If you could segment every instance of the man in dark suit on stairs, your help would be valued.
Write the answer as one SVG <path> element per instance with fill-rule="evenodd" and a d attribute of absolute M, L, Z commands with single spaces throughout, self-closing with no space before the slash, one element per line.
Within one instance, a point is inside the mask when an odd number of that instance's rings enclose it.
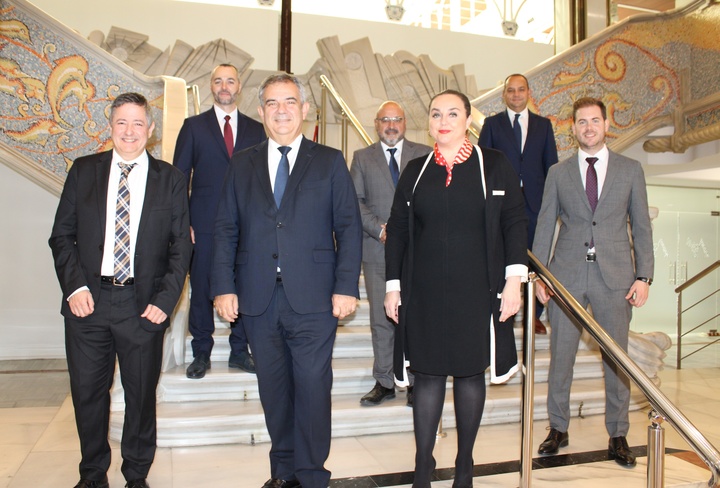
<path fill-rule="evenodd" d="M 190 238 L 186 183 L 181 172 L 167 163 L 155 159 L 144 148 L 154 128 L 147 100 L 137 93 L 124 93 L 114 100 L 109 113 L 113 150 L 77 159 L 69 171 L 60 200 L 49 242 L 63 296 L 61 312 L 65 318 L 66 351 L 73 403 L 81 448 L 80 481 L 75 488 L 108 488 L 107 472 L 112 457 L 108 439 L 108 420 L 110 412 L 110 394 L 117 357 L 125 396 L 125 412 L 121 445 L 123 461 L 121 469 L 129 488 L 148 488 L 146 479 L 154 458 L 156 447 L 156 388 L 160 374 L 164 331 L 183 288 L 192 250 Z"/>
<path fill-rule="evenodd" d="M 235 152 L 258 144 L 266 138 L 262 124 L 240 113 L 237 108 L 236 101 L 241 89 L 237 68 L 228 64 L 221 64 L 214 69 L 211 75 L 211 89 L 214 99 L 214 106 L 206 112 L 186 119 L 177 139 L 173 163 L 186 175 L 190 189 L 190 219 L 194 250 L 190 272 L 191 294 L 189 318 L 189 331 L 193 337 L 192 346 L 194 360 L 187 368 L 187 378 L 201 379 L 211 366 L 210 358 L 213 346 L 214 316 L 210 291 L 210 273 L 214 224 L 221 187 L 231 157 Z M 232 324 L 229 339 L 231 350 L 228 367 L 255 373 L 254 361 L 248 350 L 248 343 L 243 324 L 239 321 Z"/>
<path fill-rule="evenodd" d="M 534 233 L 541 204 L 545 180 L 550 167 L 558 161 L 557 149 L 553 129 L 550 120 L 532 112 L 527 107 L 530 95 L 530 89 L 526 77 L 521 74 L 512 74 L 506 78 L 504 84 L 503 99 L 508 109 L 485 119 L 479 138 L 479 145 L 500 150 L 506 155 L 520 180 L 526 205 L 526 213 L 528 217 L 528 249 L 532 248 Z M 546 328 L 538 318 L 543 310 L 543 305 L 538 303 L 535 321 L 535 331 L 539 334 L 546 334 Z"/>
<path fill-rule="evenodd" d="M 215 228 L 212 279 L 212 288 L 217 312 L 229 321 L 242 317 L 255 358 L 260 398 L 272 444 L 270 452 L 271 476 L 263 488 L 328 488 L 331 473 L 323 466 L 329 454 L 331 431 L 332 352 L 338 320 L 352 313 L 356 308 L 362 248 L 362 227 L 356 193 L 345 161 L 340 151 L 306 140 L 302 134 L 302 124 L 309 108 L 302 83 L 296 77 L 283 74 L 268 77 L 259 87 L 260 112 L 270 140 L 234 155 L 223 187 Z"/>

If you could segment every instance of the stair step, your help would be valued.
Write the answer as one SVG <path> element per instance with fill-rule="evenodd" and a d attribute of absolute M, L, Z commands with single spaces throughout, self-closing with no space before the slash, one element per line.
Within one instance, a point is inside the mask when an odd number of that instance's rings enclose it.
<path fill-rule="evenodd" d="M 362 325 L 342 325 L 338 327 L 333 354 L 333 358 L 373 358 L 371 333 L 369 324 Z M 213 365 L 227 362 L 230 354 L 230 346 L 227 338 L 231 330 L 227 328 L 217 328 L 213 336 L 215 341 L 211 357 Z M 549 350 L 549 335 L 535 335 L 535 350 Z M 522 330 L 518 324 L 514 328 L 516 348 L 519 352 L 523 349 L 522 338 Z M 186 339 L 186 343 L 184 360 L 187 365 L 192 361 L 192 351 L 190 342 L 192 338 L 189 334 Z M 582 342 L 580 349 L 587 349 Z"/>
<path fill-rule="evenodd" d="M 212 368 L 203 379 L 187 379 L 184 366 L 171 369 L 162 374 L 158 388 L 158 401 L 174 403 L 182 402 L 226 400 L 249 400 L 258 398 L 257 382 L 255 375 L 227 367 L 226 362 L 214 362 Z M 368 392 L 373 386 L 375 381 L 372 375 L 372 358 L 348 358 L 336 357 L 333 361 L 333 395 L 354 395 L 358 398 Z M 602 377 L 602 360 L 599 352 L 582 350 L 578 352 L 574 372 L 575 380 Z M 535 384 L 547 382 L 550 354 L 548 350 L 536 351 L 535 372 Z M 516 374 L 509 380 L 508 384 L 519 384 L 522 380 L 522 375 Z"/>
<path fill-rule="evenodd" d="M 254 400 L 234 401 L 227 400 L 178 403 L 165 402 L 158 405 L 158 429 L 157 442 L 159 447 L 174 447 L 236 443 L 251 444 L 269 441 L 260 401 Z M 412 410 L 405 405 L 405 394 L 400 392 L 395 399 L 386 402 L 380 407 L 360 407 L 358 395 L 333 395 L 333 437 L 343 437 L 385 433 L 412 432 Z M 483 421 L 483 425 L 513 422 L 520 422 L 521 388 L 520 383 L 488 387 Z M 604 412 L 605 404 L 603 378 L 575 379 L 571 393 L 571 416 L 600 414 Z M 535 400 L 534 419 L 539 420 L 547 418 L 546 405 L 547 383 L 535 384 Z M 454 409 L 452 399 L 452 389 L 448 388 L 443 414 L 443 425 L 446 429 L 455 427 Z M 111 438 L 119 439 L 121 433 L 123 412 L 119 410 L 112 410 L 110 420 Z M 647 401 L 639 391 L 633 388 L 630 409 L 637 410 L 647 406 Z"/>

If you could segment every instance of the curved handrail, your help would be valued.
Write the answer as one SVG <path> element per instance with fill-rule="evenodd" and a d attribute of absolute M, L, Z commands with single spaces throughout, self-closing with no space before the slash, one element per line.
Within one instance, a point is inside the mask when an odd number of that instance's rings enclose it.
<path fill-rule="evenodd" d="M 325 74 L 320 75 L 320 79 L 322 86 L 326 88 L 333 97 L 340 107 L 343 113 L 347 118 L 363 140 L 368 146 L 374 142 L 345 101 L 337 91 L 330 80 L 329 80 Z"/>
<path fill-rule="evenodd" d="M 720 259 L 698 273 L 687 281 L 679 286 L 675 288 L 675 292 L 679 293 L 683 291 L 687 288 L 706 276 L 712 272 L 720 267 Z"/>
<path fill-rule="evenodd" d="M 629 378 L 641 391 L 646 397 L 653 408 L 673 426 L 678 433 L 703 460 L 710 469 L 712 476 L 707 485 L 713 487 L 720 487 L 720 453 L 708 440 L 672 402 L 666 397 L 645 373 L 577 301 L 567 290 L 547 269 L 532 252 L 528 251 L 530 268 L 554 293 L 553 298 L 557 304 L 561 306 L 566 313 L 587 331 L 595 339 L 606 354 Z"/>

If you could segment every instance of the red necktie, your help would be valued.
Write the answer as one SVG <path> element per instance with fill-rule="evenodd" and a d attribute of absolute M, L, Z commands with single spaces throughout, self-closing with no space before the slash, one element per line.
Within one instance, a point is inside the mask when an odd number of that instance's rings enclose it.
<path fill-rule="evenodd" d="M 232 157 L 233 153 L 234 145 L 234 140 L 231 126 L 230 125 L 230 119 L 231 119 L 230 115 L 225 115 L 225 122 L 223 130 L 224 139 L 227 151 L 229 156 Z"/>

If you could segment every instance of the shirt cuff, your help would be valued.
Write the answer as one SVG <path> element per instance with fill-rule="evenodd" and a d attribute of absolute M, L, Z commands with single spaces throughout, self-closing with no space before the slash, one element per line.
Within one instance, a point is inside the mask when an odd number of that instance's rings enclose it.
<path fill-rule="evenodd" d="M 397 292 L 401 291 L 400 282 L 401 281 L 396 279 L 394 280 L 390 280 L 386 282 L 386 293 L 394 291 L 398 291 Z"/>
<path fill-rule="evenodd" d="M 506 266 L 506 270 L 505 277 L 506 278 L 513 276 L 520 276 L 522 283 L 527 282 L 528 278 L 528 267 L 525 265 L 516 264 L 512 265 Z"/>
<path fill-rule="evenodd" d="M 87 286 L 83 286 L 74 291 L 73 293 L 68 296 L 67 301 L 69 301 L 71 297 L 82 291 L 89 291 L 89 287 Z"/>

